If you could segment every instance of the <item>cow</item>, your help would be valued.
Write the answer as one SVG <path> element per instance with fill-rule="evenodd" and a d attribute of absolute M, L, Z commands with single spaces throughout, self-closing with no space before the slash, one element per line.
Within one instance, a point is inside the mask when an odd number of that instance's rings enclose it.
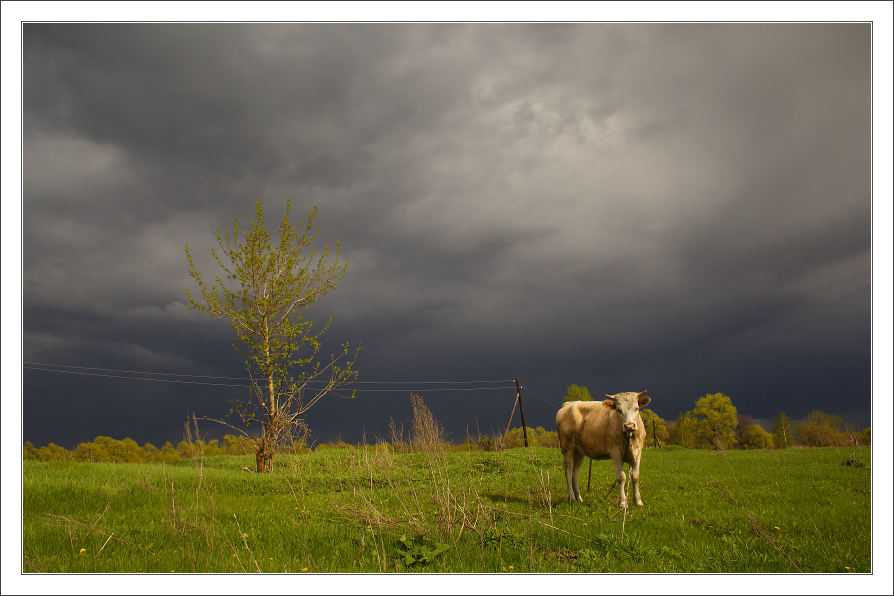
<path fill-rule="evenodd" d="M 643 506 L 639 486 L 639 473 L 641 453 L 646 437 L 646 430 L 638 409 L 647 406 L 651 400 L 644 392 L 628 392 L 611 395 L 606 394 L 607 399 L 603 401 L 567 401 L 557 413 L 556 423 L 560 446 L 564 459 L 563 463 L 570 505 L 583 500 L 579 490 L 578 474 L 584 455 L 593 459 L 611 459 L 614 466 L 616 480 L 619 485 L 619 508 L 627 509 L 623 463 L 628 463 L 635 504 Z"/>

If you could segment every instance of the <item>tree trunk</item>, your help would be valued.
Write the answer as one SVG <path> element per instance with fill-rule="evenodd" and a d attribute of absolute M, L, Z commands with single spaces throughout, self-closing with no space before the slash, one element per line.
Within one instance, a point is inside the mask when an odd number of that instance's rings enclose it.
<path fill-rule="evenodd" d="M 273 458 L 274 452 L 273 447 L 265 437 L 261 441 L 256 454 L 257 473 L 259 474 L 272 472 L 273 466 Z"/>

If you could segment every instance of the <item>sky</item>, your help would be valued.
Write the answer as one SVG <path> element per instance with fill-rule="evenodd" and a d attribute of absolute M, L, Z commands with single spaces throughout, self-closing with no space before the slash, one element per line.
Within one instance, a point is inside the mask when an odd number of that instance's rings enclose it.
<path fill-rule="evenodd" d="M 187 415 L 225 417 L 237 392 L 233 387 L 123 379 L 138 371 L 167 374 L 170 381 L 247 376 L 229 324 L 188 309 L 187 289 L 198 291 L 188 272 L 186 244 L 206 278 L 220 273 L 211 256 L 216 231 L 248 225 L 262 200 L 269 228 L 276 228 L 290 200 L 292 222 L 304 221 L 316 205 L 321 244 L 341 245 L 341 261 L 350 263 L 344 281 L 307 311 L 320 327 L 332 315 L 322 354 L 359 343 L 357 398 L 326 398 L 306 414 L 313 442 L 389 439 L 389 420 L 410 424 L 410 391 L 420 394 L 454 441 L 505 430 L 520 379 L 526 424 L 550 429 L 567 385 L 586 385 L 594 396 L 648 390 L 655 413 L 672 420 L 708 393 L 725 392 L 738 410 L 770 426 L 778 411 L 797 419 L 818 408 L 860 427 L 871 426 L 873 304 L 872 29 L 869 23 L 143 23 L 26 23 L 22 28 L 21 373 L 22 440 L 71 447 L 100 435 L 159 444 L 181 440 Z M 201 430 L 213 439 L 231 431 L 208 422 Z M 31 362 L 92 375 L 52 372 Z"/>

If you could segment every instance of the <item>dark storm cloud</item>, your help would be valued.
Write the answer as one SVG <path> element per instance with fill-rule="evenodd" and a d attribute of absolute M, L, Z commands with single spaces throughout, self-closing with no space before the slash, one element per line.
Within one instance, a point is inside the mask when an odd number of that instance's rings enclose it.
<path fill-rule="evenodd" d="M 213 275 L 214 231 L 249 222 L 257 199 L 264 200 L 268 226 L 277 224 L 290 198 L 293 222 L 317 204 L 324 243 L 339 239 L 350 270 L 338 290 L 313 307 L 314 318 L 335 317 L 325 345 L 362 341 L 361 380 L 458 380 L 515 378 L 557 401 L 568 383 L 588 384 L 595 393 L 650 389 L 658 414 L 673 418 L 706 392 L 726 391 L 745 414 L 767 419 L 783 408 L 796 418 L 817 407 L 842 413 L 870 406 L 871 53 L 869 24 L 522 25 L 414 24 L 25 24 L 23 41 L 24 191 L 23 214 L 24 360 L 195 374 L 241 374 L 227 325 L 186 310 L 186 243 L 204 275 Z M 404 393 L 320 405 L 311 427 L 354 440 L 409 404 Z M 25 371 L 24 430 L 34 442 L 79 440 L 63 427 L 79 416 L 54 421 L 28 413 L 79 382 Z M 504 425 L 513 393 L 501 401 L 480 395 L 426 396 L 454 433 L 471 424 L 486 432 Z M 189 390 L 171 385 L 162 392 L 174 419 L 160 435 L 178 430 Z M 102 434 L 139 431 L 120 404 Z M 552 425 L 553 406 L 534 400 L 529 407 L 534 424 Z M 83 404 L 109 388 L 94 379 L 95 392 L 79 392 Z"/>

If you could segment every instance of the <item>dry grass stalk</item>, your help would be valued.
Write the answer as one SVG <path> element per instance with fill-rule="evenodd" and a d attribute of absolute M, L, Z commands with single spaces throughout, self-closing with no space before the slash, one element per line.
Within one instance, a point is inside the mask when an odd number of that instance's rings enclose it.
<path fill-rule="evenodd" d="M 413 433 L 411 444 L 412 450 L 429 453 L 444 453 L 447 449 L 443 426 L 437 421 L 420 396 L 411 393 L 411 399 L 413 410 Z"/>
<path fill-rule="evenodd" d="M 245 534 L 241 530 L 241 526 L 239 525 L 238 518 L 234 512 L 233 517 L 236 522 L 239 533 L 245 547 L 245 548 L 249 553 L 256 567 L 258 573 L 262 573 L 252 551 L 248 545 Z"/>

